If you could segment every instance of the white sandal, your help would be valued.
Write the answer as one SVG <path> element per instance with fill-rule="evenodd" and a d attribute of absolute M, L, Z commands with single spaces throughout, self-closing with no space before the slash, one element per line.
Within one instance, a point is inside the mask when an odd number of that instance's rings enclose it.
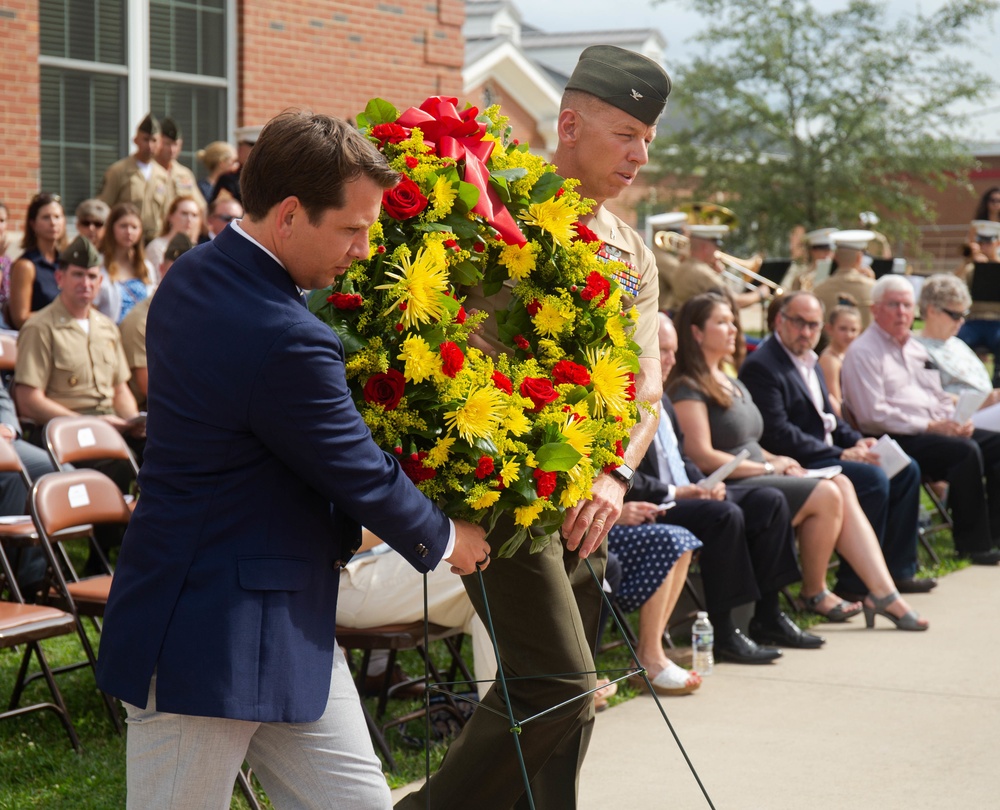
<path fill-rule="evenodd" d="M 698 673 L 684 669 L 669 660 L 667 666 L 654 677 L 649 679 L 654 691 L 660 696 L 680 696 L 689 694 L 701 687 L 701 681 L 689 683 L 690 678 Z M 635 675 L 629 679 L 632 685 L 645 688 L 645 683 L 641 676 Z"/>

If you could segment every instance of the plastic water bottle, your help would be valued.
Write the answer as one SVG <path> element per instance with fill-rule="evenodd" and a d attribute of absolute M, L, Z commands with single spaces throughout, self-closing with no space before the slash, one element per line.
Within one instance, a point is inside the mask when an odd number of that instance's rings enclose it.
<path fill-rule="evenodd" d="M 713 650 L 714 638 L 714 630 L 706 611 L 699 611 L 692 627 L 692 669 L 703 676 L 709 675 L 713 672 L 714 660 Z"/>

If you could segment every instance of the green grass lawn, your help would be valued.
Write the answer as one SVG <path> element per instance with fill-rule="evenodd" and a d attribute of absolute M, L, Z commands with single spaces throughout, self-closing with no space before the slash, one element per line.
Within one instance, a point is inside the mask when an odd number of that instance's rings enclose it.
<path fill-rule="evenodd" d="M 0 810 L 22 810 L 32 808 L 86 810 L 107 810 L 125 806 L 125 741 L 115 733 L 98 694 L 89 668 L 58 676 L 60 685 L 83 745 L 83 753 L 75 755 L 59 721 L 50 713 L 39 713 L 0 722 Z M 421 777 L 425 774 L 424 723 L 418 720 L 408 724 L 404 733 L 391 729 L 388 738 L 398 765 L 397 773 L 387 773 L 387 780 L 394 789 Z M 41 642 L 50 663 L 55 666 L 82 660 L 82 651 L 75 635 Z M 950 535 L 944 531 L 931 539 L 943 560 L 940 567 L 922 569 L 921 574 L 942 576 L 967 564 L 954 559 Z M 0 698 L 5 706 L 21 657 L 12 650 L 0 651 Z M 620 647 L 598 657 L 598 668 L 608 671 L 627 669 L 631 664 L 626 647 Z M 420 673 L 424 666 L 415 653 L 403 653 L 400 658 L 408 673 Z M 24 701 L 48 700 L 43 680 L 31 683 Z M 438 766 L 448 743 L 436 739 L 431 748 L 431 771 Z M 416 702 L 391 701 L 389 712 L 397 716 L 420 705 Z M 611 704 L 630 699 L 638 692 L 623 682 Z M 793 614 L 805 626 L 820 621 L 815 615 Z M 247 808 L 243 797 L 234 792 L 231 808 Z M 443 651 L 437 651 L 438 663 L 445 666 Z M 637 615 L 631 617 L 632 626 L 637 628 Z M 374 713 L 374 699 L 367 704 Z"/>

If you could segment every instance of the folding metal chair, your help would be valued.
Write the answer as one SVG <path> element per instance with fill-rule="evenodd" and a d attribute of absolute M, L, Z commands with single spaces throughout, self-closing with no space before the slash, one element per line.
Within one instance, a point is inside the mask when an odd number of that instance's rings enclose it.
<path fill-rule="evenodd" d="M 31 490 L 31 511 L 48 563 L 48 581 L 45 596 L 49 601 L 73 614 L 87 661 L 78 666 L 89 666 L 96 671 L 96 655 L 81 619 L 83 615 L 95 618 L 104 616 L 112 579 L 111 573 L 84 578 L 78 575 L 65 546 L 72 541 L 89 542 L 91 553 L 100 555 L 110 573 L 110 568 L 91 532 L 85 535 L 62 532 L 84 523 L 95 525 L 128 523 L 131 512 L 116 484 L 104 474 L 95 470 L 83 469 L 50 473 L 39 478 Z M 112 698 L 101 692 L 115 729 L 120 733 L 124 730 L 117 705 Z"/>
<path fill-rule="evenodd" d="M 56 467 L 60 468 L 65 464 L 92 463 L 110 460 L 125 461 L 130 467 L 134 476 L 138 476 L 138 466 L 133 454 L 121 433 L 106 420 L 91 416 L 63 416 L 54 418 L 45 425 L 44 436 L 46 448 Z"/>

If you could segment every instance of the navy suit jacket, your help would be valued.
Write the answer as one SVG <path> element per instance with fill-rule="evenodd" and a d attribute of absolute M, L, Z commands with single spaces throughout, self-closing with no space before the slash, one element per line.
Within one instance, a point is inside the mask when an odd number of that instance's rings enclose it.
<path fill-rule="evenodd" d="M 213 241 L 189 251 L 172 266 L 151 303 L 147 331 L 149 383 L 147 441 L 140 479 L 141 494 L 116 566 L 100 649 L 97 681 L 103 690 L 136 706 L 145 706 L 154 668 L 158 711 L 259 721 L 311 722 L 323 715 L 331 680 L 339 567 L 356 549 L 361 521 L 422 572 L 436 565 L 448 545 L 449 520 L 418 491 L 391 457 L 377 447 L 356 409 L 346 383 L 343 345 L 330 329 L 307 311 L 289 274 L 262 250 L 229 227 Z"/>
<path fill-rule="evenodd" d="M 776 338 L 772 336 L 760 344 L 756 350 L 748 355 L 739 372 L 739 378 L 746 386 L 763 417 L 764 431 L 760 444 L 773 454 L 791 456 L 805 466 L 837 461 L 843 449 L 854 446 L 863 436 L 839 418 L 832 436 L 834 446 L 827 446 L 823 440 L 825 433 L 822 420 L 813 403 L 804 379 Z M 833 414 L 829 401 L 829 395 L 822 372 L 817 369 L 826 412 Z"/>

